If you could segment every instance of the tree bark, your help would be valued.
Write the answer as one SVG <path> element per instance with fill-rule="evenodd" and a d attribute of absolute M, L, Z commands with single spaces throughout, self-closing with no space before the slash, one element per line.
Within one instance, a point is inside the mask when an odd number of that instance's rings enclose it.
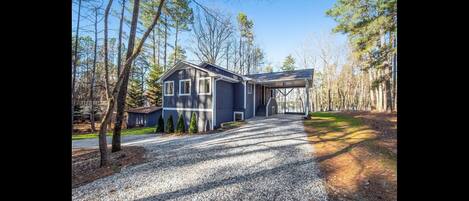
<path fill-rule="evenodd" d="M 122 61 L 121 62 L 122 52 L 122 40 L 123 24 L 124 18 L 125 4 L 125 0 L 123 0 L 122 3 L 121 16 L 119 24 L 118 42 L 118 49 L 117 66 L 117 76 L 121 75 L 120 74 L 121 67 Z"/>
<path fill-rule="evenodd" d="M 80 22 L 81 4 L 82 0 L 79 0 L 78 9 L 77 21 L 77 25 L 75 39 L 74 55 L 73 66 L 73 70 L 72 87 L 72 91 L 71 89 L 72 95 L 72 119 L 73 121 L 73 116 L 75 104 L 75 90 L 76 76 L 78 56 L 79 37 L 79 28 Z"/>
<path fill-rule="evenodd" d="M 112 114 L 115 103 L 114 99 L 117 99 L 118 95 L 121 90 L 123 80 L 125 75 L 130 73 L 131 68 L 131 64 L 140 52 L 146 39 L 156 24 L 158 20 L 161 13 L 161 9 L 164 3 L 164 0 L 161 0 L 157 13 L 151 25 L 142 37 L 142 39 L 136 49 L 129 58 L 126 59 L 123 70 L 119 76 L 115 87 L 113 91 L 112 96 L 108 101 L 108 107 L 106 111 L 105 117 L 102 119 L 100 128 L 99 133 L 99 146 L 101 158 L 101 167 L 108 164 L 108 160 L 106 138 L 106 131 L 107 123 Z M 139 0 L 135 0 L 134 7 L 138 5 Z M 136 24 L 136 19 L 133 18 L 132 24 Z M 135 15 L 135 9 L 134 12 Z M 137 14 L 138 16 L 138 11 Z"/>
<path fill-rule="evenodd" d="M 164 71 L 166 71 L 167 67 L 167 36 L 168 32 L 167 27 L 167 18 L 168 17 L 164 16 L 164 52 L 163 61 Z"/>
<path fill-rule="evenodd" d="M 121 150 L 121 136 L 122 122 L 124 118 L 125 101 L 126 99 L 128 84 L 129 76 L 128 74 L 124 74 L 121 88 L 116 99 L 116 103 L 117 107 L 116 116 L 112 141 L 112 152 L 116 152 Z M 133 10 L 133 14 L 131 23 L 129 39 L 127 48 L 126 59 L 128 60 L 131 55 L 132 55 L 135 43 L 136 32 L 138 20 L 139 8 L 139 0 L 135 0 Z M 128 65 L 132 66 L 132 62 Z"/>
<path fill-rule="evenodd" d="M 175 47 L 174 58 L 173 65 L 176 64 L 177 58 L 178 47 L 177 46 L 178 38 L 179 24 L 178 20 L 176 20 L 175 29 L 176 27 L 175 34 L 175 42 L 174 49 Z"/>
<path fill-rule="evenodd" d="M 108 100 L 110 96 L 110 90 L 109 77 L 108 50 L 108 18 L 111 7 L 112 6 L 113 0 L 109 0 L 109 2 L 105 10 L 104 19 L 104 54 L 105 74 L 105 83 L 106 99 Z"/>
<path fill-rule="evenodd" d="M 155 29 L 153 29 L 152 34 L 152 56 L 153 64 L 156 65 L 157 65 L 156 62 L 156 34 Z"/>
<path fill-rule="evenodd" d="M 93 67 L 90 85 L 90 94 L 91 108 L 90 117 L 91 129 L 93 133 L 96 129 L 95 127 L 94 104 L 94 89 L 95 75 L 97 59 L 97 41 L 98 39 L 97 34 L 98 14 L 98 8 L 96 8 L 95 11 L 94 33 L 94 50 Z"/>

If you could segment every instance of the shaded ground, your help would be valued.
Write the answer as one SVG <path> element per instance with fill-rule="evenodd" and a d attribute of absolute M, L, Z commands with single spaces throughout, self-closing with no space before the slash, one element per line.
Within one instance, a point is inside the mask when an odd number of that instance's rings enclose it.
<path fill-rule="evenodd" d="M 317 201 L 328 200 L 323 180 L 319 176 L 319 169 L 311 153 L 313 150 L 302 125 L 301 115 L 280 115 L 266 118 L 255 118 L 236 128 L 217 133 L 202 135 L 163 136 L 157 135 L 127 136 L 123 138 L 123 145 L 130 145 L 143 146 L 147 152 L 145 157 L 147 162 L 139 165 L 131 166 L 115 174 L 92 182 L 72 190 L 73 200 L 97 200 L 104 198 L 111 200 L 313 200 Z M 92 145 L 91 141 L 96 139 L 73 141 L 73 147 L 79 146 Z"/>
<path fill-rule="evenodd" d="M 99 167 L 100 161 L 100 157 L 98 148 L 84 148 L 76 149 L 72 150 L 72 188 L 85 184 L 100 178 L 108 176 L 114 173 L 119 172 L 122 168 L 144 162 L 144 153 L 145 151 L 143 147 L 135 146 L 123 146 L 121 151 L 109 154 L 111 159 L 110 165 L 106 167 Z"/>
<path fill-rule="evenodd" d="M 326 186 L 330 200 L 397 200 L 397 136 L 396 132 L 397 120 L 396 114 L 371 113 L 367 112 L 349 112 L 347 113 L 314 113 L 311 120 L 304 120 L 305 129 L 309 135 L 308 139 L 311 141 L 315 149 L 314 153 L 317 158 L 322 173 L 326 181 Z"/>

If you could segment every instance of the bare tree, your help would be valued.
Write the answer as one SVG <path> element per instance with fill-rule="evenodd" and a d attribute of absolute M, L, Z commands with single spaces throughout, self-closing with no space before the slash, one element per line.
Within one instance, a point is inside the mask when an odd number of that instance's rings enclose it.
<path fill-rule="evenodd" d="M 77 70 L 78 54 L 79 39 L 79 35 L 81 12 L 81 6 L 82 0 L 79 0 L 78 6 L 77 23 L 76 31 L 75 36 L 75 45 L 74 50 L 73 65 L 73 69 L 72 88 L 72 115 L 74 111 L 75 101 L 75 92 L 76 74 Z"/>
<path fill-rule="evenodd" d="M 127 58 L 123 66 L 124 66 L 120 75 L 119 76 L 111 97 L 108 101 L 108 106 L 104 117 L 101 122 L 99 133 L 99 137 L 100 161 L 100 165 L 104 166 L 108 164 L 107 146 L 106 139 L 106 129 L 113 111 L 115 104 L 115 100 L 117 99 L 120 92 L 124 86 L 123 83 L 124 77 L 128 76 L 131 69 L 131 65 L 133 61 L 139 54 L 142 48 L 145 41 L 150 33 L 157 23 L 161 13 L 161 9 L 164 4 L 165 0 L 161 0 L 156 14 L 152 23 L 147 30 L 143 35 L 141 40 L 136 49 L 130 48 L 133 52 Z M 137 7 L 134 11 L 135 18 L 132 18 L 132 24 L 137 25 L 138 8 L 139 0 L 134 0 L 134 8 Z M 132 29 L 135 35 L 136 28 Z"/>
<path fill-rule="evenodd" d="M 106 97 L 108 100 L 110 95 L 109 86 L 109 73 L 108 54 L 108 18 L 109 14 L 113 1 L 114 0 L 109 0 L 108 4 L 105 10 L 104 17 L 104 58 L 105 78 L 105 85 Z"/>
<path fill-rule="evenodd" d="M 122 52 L 122 38 L 123 26 L 124 18 L 125 4 L 126 0 L 122 0 L 122 4 L 121 15 L 119 25 L 118 41 L 117 66 L 117 76 L 121 75 L 120 74 L 121 67 L 122 61 L 121 62 Z"/>
<path fill-rule="evenodd" d="M 223 16 L 219 12 L 213 11 L 211 13 L 205 12 L 202 17 L 199 12 L 193 25 L 193 31 L 195 40 L 195 48 L 193 48 L 193 53 L 197 56 L 199 60 L 215 64 L 219 63 L 219 58 L 223 55 L 223 51 L 226 50 L 225 46 L 228 38 L 232 35 L 233 31 L 231 24 L 228 18 L 222 18 Z M 221 17 L 223 21 L 219 20 Z"/>
<path fill-rule="evenodd" d="M 116 100 L 117 106 L 116 120 L 115 122 L 112 143 L 112 152 L 120 151 L 121 149 L 120 142 L 120 138 L 121 134 L 122 124 L 124 117 L 125 102 L 127 93 L 127 87 L 129 79 L 129 74 L 124 74 L 122 82 L 122 88 L 119 92 Z M 134 47 L 137 28 L 140 1 L 136 0 L 134 3 L 132 19 L 131 23 L 129 39 L 128 41 L 126 57 L 128 59 L 132 55 Z M 132 66 L 132 63 L 128 64 Z"/>
<path fill-rule="evenodd" d="M 94 95 L 95 79 L 96 72 L 97 58 L 97 53 L 98 33 L 98 12 L 100 8 L 95 6 L 94 10 L 95 14 L 94 25 L 94 54 L 92 72 L 90 86 L 90 95 L 91 109 L 90 116 L 91 130 L 94 132 L 96 130 L 95 125 L 95 99 Z"/>

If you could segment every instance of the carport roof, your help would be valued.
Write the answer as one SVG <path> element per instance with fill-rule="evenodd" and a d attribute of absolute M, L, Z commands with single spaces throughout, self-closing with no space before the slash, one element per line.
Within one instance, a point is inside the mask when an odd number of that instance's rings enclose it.
<path fill-rule="evenodd" d="M 248 77 L 254 79 L 258 83 L 272 87 L 276 88 L 299 87 L 304 87 L 307 80 L 312 80 L 314 71 L 313 69 L 303 69 L 301 70 L 295 70 L 291 71 L 279 72 L 266 73 L 246 75 Z"/>

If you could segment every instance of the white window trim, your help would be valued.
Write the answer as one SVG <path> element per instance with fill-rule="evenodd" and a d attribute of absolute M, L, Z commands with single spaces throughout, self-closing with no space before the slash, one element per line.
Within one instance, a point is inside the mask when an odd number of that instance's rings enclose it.
<path fill-rule="evenodd" d="M 234 111 L 233 114 L 233 121 L 237 120 L 236 119 L 235 116 L 236 118 L 236 114 L 241 114 L 241 117 L 243 121 L 244 119 L 244 112 Z"/>
<path fill-rule="evenodd" d="M 202 78 L 197 78 L 197 89 L 198 95 L 211 95 L 212 89 L 211 77 L 200 77 Z M 201 93 L 200 90 L 200 80 L 208 80 L 209 82 L 209 92 L 207 93 Z"/>
<path fill-rule="evenodd" d="M 190 96 L 191 94 L 191 79 L 181 79 L 183 80 L 179 80 L 179 87 L 178 96 Z M 189 81 L 189 93 L 181 93 L 182 91 L 182 85 L 181 83 L 186 81 Z"/>
<path fill-rule="evenodd" d="M 164 96 L 174 96 L 174 81 L 165 81 L 163 85 L 164 91 Z M 173 85 L 172 89 L 172 93 L 171 94 L 167 93 L 166 88 L 166 84 L 169 83 L 167 84 L 172 83 Z"/>
<path fill-rule="evenodd" d="M 247 83 L 247 94 L 252 94 L 253 90 L 253 84 L 251 84 Z M 251 90 L 249 92 L 249 86 L 251 86 Z"/>

